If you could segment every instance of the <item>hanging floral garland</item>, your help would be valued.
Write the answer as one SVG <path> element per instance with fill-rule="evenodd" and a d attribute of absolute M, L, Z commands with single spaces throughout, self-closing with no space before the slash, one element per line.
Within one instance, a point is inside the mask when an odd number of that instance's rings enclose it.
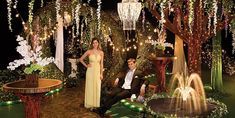
<path fill-rule="evenodd" d="M 90 1 L 92 0 L 87 0 L 87 3 L 90 4 Z"/>
<path fill-rule="evenodd" d="M 29 2 L 29 6 L 28 4 L 29 10 L 28 22 L 29 24 L 30 32 L 32 32 L 32 28 L 33 14 L 33 8 L 35 0 L 31 0 L 31 2 Z"/>
<path fill-rule="evenodd" d="M 224 14 L 225 26 L 225 34 L 226 32 L 225 36 L 227 37 L 228 25 L 228 15 L 226 14 Z"/>
<path fill-rule="evenodd" d="M 101 12 L 100 14 L 101 10 L 101 2 L 102 4 L 101 0 L 97 0 L 97 4 L 98 6 L 97 10 L 97 14 L 98 28 L 98 36 L 100 34 L 101 24 Z"/>
<path fill-rule="evenodd" d="M 231 22 L 230 29 L 232 33 L 232 39 L 233 37 L 232 44 L 233 48 L 232 53 L 235 54 L 235 20 L 234 18 Z"/>
<path fill-rule="evenodd" d="M 61 16 L 59 16 L 60 6 L 60 0 L 56 0 L 56 17 L 57 19 Z"/>
<path fill-rule="evenodd" d="M 142 30 L 145 31 L 145 12 L 143 8 L 142 11 Z"/>
<path fill-rule="evenodd" d="M 76 6 L 75 11 L 75 15 L 76 29 L 76 36 L 80 35 L 79 34 L 79 29 L 80 23 L 79 25 L 80 19 L 79 15 L 80 17 L 80 10 L 81 6 L 79 2 Z"/>
<path fill-rule="evenodd" d="M 213 0 L 213 5 L 214 13 L 213 11 L 214 15 L 214 21 L 213 22 L 214 26 L 214 30 L 213 30 L 215 35 L 216 35 L 217 25 L 217 9 L 218 11 L 217 1 L 215 0 Z"/>
<path fill-rule="evenodd" d="M 43 7 L 44 3 L 44 2 L 45 1 L 41 0 L 41 5 L 39 6 Z"/>
<path fill-rule="evenodd" d="M 188 21 L 190 22 L 188 22 L 190 33 L 192 33 L 193 22 L 194 18 L 194 10 L 193 6 L 195 1 L 194 0 L 190 0 L 189 3 L 189 17 Z"/>
<path fill-rule="evenodd" d="M 8 26 L 10 31 L 12 32 L 12 26 L 11 21 L 12 19 L 11 14 L 12 0 L 7 0 L 7 4 L 8 16 L 8 22 L 9 26 Z"/>
<path fill-rule="evenodd" d="M 17 8 L 18 0 L 15 0 L 13 8 L 16 9 Z"/>
<path fill-rule="evenodd" d="M 209 13 L 208 18 L 208 30 L 210 33 L 211 28 L 210 30 L 211 24 L 211 15 Z"/>
<path fill-rule="evenodd" d="M 166 0 L 164 0 L 160 3 L 161 17 L 160 24 L 158 25 L 162 25 L 159 27 L 161 28 L 160 31 L 161 33 L 163 31 L 163 27 L 165 22 L 165 18 L 164 20 L 165 16 L 164 12 L 165 6 L 164 4 L 166 3 Z"/>
<path fill-rule="evenodd" d="M 92 7 L 90 7 L 90 11 L 91 19 L 94 19 L 94 13 Z M 94 37 L 93 32 L 93 30 L 90 30 L 89 34 L 90 32 L 90 38 Z M 93 29 L 90 27 L 89 25 L 90 29 Z"/>

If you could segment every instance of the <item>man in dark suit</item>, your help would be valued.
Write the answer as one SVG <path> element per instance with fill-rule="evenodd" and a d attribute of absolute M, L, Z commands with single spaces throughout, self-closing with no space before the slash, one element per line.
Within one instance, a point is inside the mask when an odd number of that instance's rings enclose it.
<path fill-rule="evenodd" d="M 135 59 L 131 58 L 127 60 L 129 69 L 126 73 L 121 73 L 115 81 L 114 83 L 114 87 L 110 93 L 104 96 L 104 101 L 99 108 L 94 110 L 94 112 L 98 113 L 99 115 L 103 116 L 106 111 L 112 107 L 112 105 L 116 103 L 122 99 L 129 98 L 134 94 L 136 95 L 140 93 L 139 97 L 140 96 L 144 97 L 143 96 L 145 92 L 145 88 L 148 83 L 149 82 L 144 80 L 142 72 L 136 69 L 136 66 Z"/>

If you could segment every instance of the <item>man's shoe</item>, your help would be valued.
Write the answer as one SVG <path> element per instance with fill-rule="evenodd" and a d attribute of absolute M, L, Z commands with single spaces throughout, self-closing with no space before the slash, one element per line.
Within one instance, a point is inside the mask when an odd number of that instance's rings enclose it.
<path fill-rule="evenodd" d="M 100 109 L 99 108 L 95 108 L 90 111 L 97 113 L 98 114 L 100 114 Z"/>
<path fill-rule="evenodd" d="M 105 116 L 104 113 L 101 112 L 100 108 L 96 108 L 91 111 L 94 112 L 100 116 L 102 118 Z"/>

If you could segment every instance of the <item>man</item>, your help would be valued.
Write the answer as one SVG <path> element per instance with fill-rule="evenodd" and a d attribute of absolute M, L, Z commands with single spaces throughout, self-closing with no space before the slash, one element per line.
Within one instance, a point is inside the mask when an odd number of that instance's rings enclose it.
<path fill-rule="evenodd" d="M 141 71 L 137 70 L 136 67 L 135 59 L 131 58 L 127 60 L 129 69 L 125 74 L 119 74 L 119 77 L 115 80 L 114 85 L 114 87 L 110 93 L 104 96 L 104 101 L 99 108 L 94 110 L 94 112 L 98 113 L 99 115 L 103 116 L 106 111 L 112 107 L 112 105 L 113 105 L 122 99 L 129 98 L 133 95 L 131 94 L 134 94 L 138 95 L 140 91 L 140 95 L 142 98 L 145 92 L 145 88 L 148 83 L 148 81 L 144 81 L 143 75 Z"/>

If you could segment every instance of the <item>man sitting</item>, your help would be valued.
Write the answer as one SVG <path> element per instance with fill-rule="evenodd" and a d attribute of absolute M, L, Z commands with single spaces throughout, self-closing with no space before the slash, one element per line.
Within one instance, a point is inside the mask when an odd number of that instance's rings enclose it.
<path fill-rule="evenodd" d="M 140 93 L 140 94 L 138 98 L 144 97 L 143 96 L 145 92 L 145 88 L 148 83 L 148 81 L 145 81 L 143 77 L 143 75 L 141 71 L 136 69 L 136 64 L 135 62 L 136 60 L 132 58 L 131 58 L 127 60 L 129 69 L 125 74 L 119 74 L 119 77 L 115 80 L 114 85 L 114 87 L 110 93 L 104 96 L 104 102 L 101 102 L 101 107 L 98 108 L 93 111 L 97 113 L 102 116 L 103 116 L 106 111 L 112 107 L 112 105 L 113 105 L 122 99 L 129 98 L 133 95 L 131 94 L 136 94 L 136 95 Z"/>

